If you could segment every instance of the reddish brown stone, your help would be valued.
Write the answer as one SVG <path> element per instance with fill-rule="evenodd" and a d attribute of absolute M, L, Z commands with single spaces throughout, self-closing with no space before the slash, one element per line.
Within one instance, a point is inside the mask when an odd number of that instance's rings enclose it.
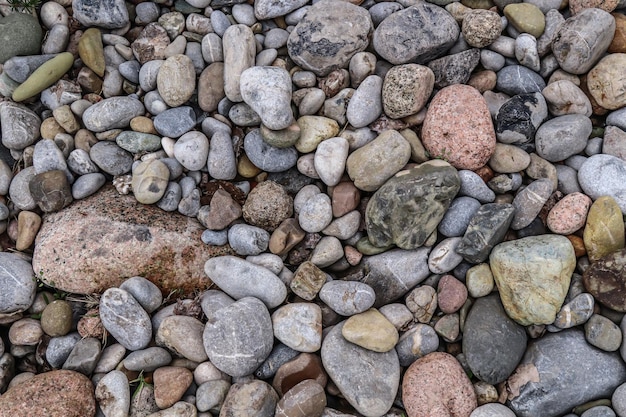
<path fill-rule="evenodd" d="M 105 289 L 119 286 L 127 277 L 142 276 L 156 284 L 166 295 L 175 290 L 188 294 L 207 289 L 212 283 L 204 273 L 204 264 L 209 257 L 233 254 L 229 246 L 217 247 L 202 244 L 200 237 L 204 229 L 197 220 L 177 214 L 164 212 L 157 207 L 138 203 L 132 195 L 120 195 L 110 186 L 90 197 L 76 202 L 61 211 L 46 216 L 36 240 L 33 261 L 34 271 L 45 283 L 63 291 L 82 294 L 102 293 Z"/>
<path fill-rule="evenodd" d="M 325 387 L 328 380 L 326 372 L 324 371 L 320 357 L 316 355 L 308 353 L 301 353 L 297 357 L 281 366 L 277 371 L 274 377 L 272 385 L 280 397 L 285 393 L 304 380 L 311 379 L 315 380 L 320 386 Z"/>
<path fill-rule="evenodd" d="M 65 370 L 57 370 L 37 375 L 14 386 L 0 397 L 0 417 L 31 416 L 62 417 L 94 417 L 96 412 L 96 405 L 93 385 L 87 377 L 77 372 Z"/>

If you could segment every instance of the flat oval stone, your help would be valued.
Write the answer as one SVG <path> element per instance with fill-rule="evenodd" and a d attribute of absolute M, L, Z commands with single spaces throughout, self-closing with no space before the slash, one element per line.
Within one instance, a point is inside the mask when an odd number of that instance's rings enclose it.
<path fill-rule="evenodd" d="M 348 316 L 364 312 L 374 305 L 376 296 L 373 290 L 369 285 L 360 282 L 335 280 L 325 283 L 319 293 L 320 299 L 336 312 L 341 315 Z"/>
<path fill-rule="evenodd" d="M 287 46 L 289 55 L 297 65 L 322 77 L 327 75 L 333 70 L 346 67 L 352 57 L 357 53 L 366 49 L 373 27 L 369 13 L 364 9 L 348 2 L 338 2 L 334 0 L 324 0 L 313 5 L 298 23 L 288 38 Z M 346 26 L 345 21 L 350 21 L 352 25 Z M 332 9 L 332 13 L 327 12 Z"/>
<path fill-rule="evenodd" d="M 442 55 L 452 46 L 459 36 L 460 30 L 457 23 L 449 13 L 439 6 L 428 3 L 421 3 L 393 13 L 383 20 L 376 29 L 372 40 L 372 44 L 377 53 L 386 60 L 395 65 L 410 63 L 424 64 Z"/>
<path fill-rule="evenodd" d="M 610 196 L 615 200 L 623 213 L 626 213 L 626 194 L 623 190 L 626 182 L 626 162 L 614 156 L 603 154 L 598 154 L 587 158 L 578 171 L 578 181 L 585 194 L 595 200 L 603 196 Z"/>
<path fill-rule="evenodd" d="M 609 12 L 596 8 L 583 9 L 583 10 L 565 21 L 554 36 L 552 46 L 553 53 L 560 66 L 563 70 L 573 74 L 583 74 L 589 71 L 592 67 L 606 52 L 613 38 L 615 30 L 615 21 Z"/>
<path fill-rule="evenodd" d="M 286 129 L 294 122 L 293 113 L 290 106 L 291 102 L 292 87 L 291 78 L 286 70 L 276 67 L 260 67 L 256 66 L 247 69 L 242 72 L 240 80 L 240 86 L 242 99 L 259 115 L 264 125 L 271 130 L 279 130 Z"/>
<path fill-rule="evenodd" d="M 495 150 L 496 138 L 494 128 L 486 102 L 477 90 L 469 86 L 458 84 L 441 89 L 430 103 L 422 129 L 422 140 L 425 148 L 431 155 L 445 160 L 458 169 L 464 169 L 475 170 L 485 165 Z M 449 123 L 453 118 L 456 123 Z"/>
<path fill-rule="evenodd" d="M 129 350 L 137 350 L 145 348 L 152 338 L 152 327 L 149 315 L 133 297 L 127 292 L 118 288 L 110 288 L 104 292 L 100 300 L 99 314 L 103 325 L 108 332 L 121 344 Z"/>
<path fill-rule="evenodd" d="M 256 265 L 242 259 L 232 256 L 220 256 L 208 260 L 205 264 L 204 271 L 220 288 L 232 297 L 236 299 L 240 299 L 246 297 L 256 297 L 265 303 L 269 309 L 279 306 L 284 300 L 287 294 L 286 288 L 280 278 L 264 267 Z"/>
<path fill-rule="evenodd" d="M 166 294 L 175 289 L 179 289 L 188 294 L 198 289 L 207 288 L 211 283 L 202 272 L 204 264 L 209 257 L 232 252 L 226 248 L 198 245 L 203 228 L 196 220 L 171 213 L 166 213 L 156 207 L 141 205 L 134 197 L 121 195 L 110 185 L 91 197 L 78 201 L 62 211 L 45 217 L 39 233 L 33 256 L 33 267 L 40 272 L 45 282 L 54 283 L 54 287 L 67 292 L 88 294 L 101 292 L 110 287 L 119 286 L 126 277 L 141 276 L 153 282 Z M 118 262 L 109 262 L 113 253 Z"/>
<path fill-rule="evenodd" d="M 558 235 L 538 235 L 502 243 L 496 246 L 492 251 L 489 258 L 492 272 L 500 293 L 501 300 L 508 315 L 514 320 L 523 325 L 536 324 L 552 324 L 563 303 L 569 287 L 571 275 L 575 268 L 576 259 L 572 245 L 566 237 Z"/>
<path fill-rule="evenodd" d="M 368 350 L 347 341 L 341 336 L 345 321 L 333 327 L 323 341 L 321 355 L 324 368 L 348 402 L 360 413 L 368 417 L 384 415 L 391 407 L 397 392 L 400 380 L 400 367 L 395 349 L 382 353 Z M 352 366 L 344 366 L 348 362 Z M 356 379 L 361 383 L 355 384 Z"/>
<path fill-rule="evenodd" d="M 527 336 L 524 328 L 508 317 L 497 295 L 478 298 L 473 305 L 467 317 L 463 331 L 463 351 L 468 365 L 474 374 L 481 380 L 494 385 L 506 380 L 513 372 L 524 354 L 527 342 Z"/>
<path fill-rule="evenodd" d="M 82 115 L 82 120 L 86 128 L 91 131 L 96 133 L 118 128 L 125 128 L 129 126 L 131 120 L 135 117 L 143 115 L 145 111 L 143 104 L 138 100 L 133 97 L 115 97 L 107 98 L 89 107 Z"/>
<path fill-rule="evenodd" d="M 274 337 L 270 315 L 264 304 L 254 297 L 244 297 L 238 301 L 215 312 L 212 318 L 206 325 L 203 335 L 204 346 L 211 362 L 223 372 L 235 377 L 249 375 L 262 364 L 272 351 Z M 227 339 L 223 335 L 228 335 Z"/>
<path fill-rule="evenodd" d="M 622 312 L 626 312 L 626 303 L 623 296 L 626 292 L 626 250 L 622 249 L 601 258 L 590 265 L 583 274 L 583 282 L 587 291 L 592 294 L 597 301 L 614 310 Z"/>

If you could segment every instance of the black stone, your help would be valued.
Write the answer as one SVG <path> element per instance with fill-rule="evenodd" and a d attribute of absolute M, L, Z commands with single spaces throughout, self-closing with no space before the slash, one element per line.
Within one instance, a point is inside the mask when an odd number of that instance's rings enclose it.
<path fill-rule="evenodd" d="M 493 247 L 502 241 L 513 219 L 515 210 L 511 204 L 503 203 L 490 203 L 481 206 L 471 220 L 463 238 L 457 249 L 457 253 L 463 256 L 466 261 L 473 263 L 480 263 L 485 261 L 488 257 Z"/>

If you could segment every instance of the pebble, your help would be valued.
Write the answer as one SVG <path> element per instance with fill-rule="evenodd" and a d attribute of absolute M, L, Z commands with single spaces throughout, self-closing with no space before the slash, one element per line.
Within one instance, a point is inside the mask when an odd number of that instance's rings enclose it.
<path fill-rule="evenodd" d="M 205 273 L 224 291 L 233 298 L 238 299 L 246 297 L 256 297 L 261 300 L 270 308 L 276 307 L 283 302 L 287 294 L 285 286 L 277 276 L 262 266 L 258 266 L 242 259 L 231 256 L 219 256 L 208 260 L 205 264 Z"/>
<path fill-rule="evenodd" d="M 105 328 L 119 343 L 129 350 L 139 350 L 145 348 L 148 344 L 152 336 L 152 329 L 149 316 L 137 301 L 127 292 L 121 289 L 116 288 L 112 288 L 105 291 L 102 296 L 100 302 L 100 317 Z"/>
<path fill-rule="evenodd" d="M 299 352 L 315 352 L 320 349 L 322 341 L 322 311 L 318 305 L 311 303 L 292 303 L 279 308 L 271 315 L 274 335 L 278 340 L 287 346 Z"/>
<path fill-rule="evenodd" d="M 341 315 L 348 316 L 364 312 L 374 305 L 376 295 L 373 289 L 368 285 L 360 282 L 346 281 L 336 281 L 326 282 L 322 287 L 319 293 L 320 299 L 329 306 L 332 310 Z"/>

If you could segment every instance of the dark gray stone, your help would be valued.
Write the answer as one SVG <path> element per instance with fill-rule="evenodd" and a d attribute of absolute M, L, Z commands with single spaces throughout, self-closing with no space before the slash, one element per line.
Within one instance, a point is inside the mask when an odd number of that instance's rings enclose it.
<path fill-rule="evenodd" d="M 553 184 L 551 180 L 546 178 L 542 178 L 534 181 L 516 195 L 512 203 L 512 205 L 515 211 L 513 219 L 511 223 L 511 228 L 515 230 L 519 230 L 529 225 L 537 216 L 540 212 L 543 206 L 550 197 L 553 191 Z"/>
<path fill-rule="evenodd" d="M 428 255 L 431 248 L 421 248 L 409 251 L 400 249 L 395 249 L 376 255 L 364 257 L 359 265 L 347 271 L 344 278 L 350 280 L 357 280 L 369 285 L 374 291 L 376 295 L 375 306 L 379 307 L 387 304 L 403 296 L 430 275 L 428 264 Z"/>
<path fill-rule="evenodd" d="M 214 313 L 212 319 L 207 322 L 203 335 L 205 349 L 212 363 L 220 370 L 234 377 L 239 377 L 251 374 L 261 364 L 267 359 L 273 347 L 273 333 L 270 315 L 264 304 L 258 299 L 251 297 L 245 297 L 228 306 L 221 308 Z"/>
<path fill-rule="evenodd" d="M 506 101 L 500 108 L 496 117 L 496 135 L 499 142 L 510 144 L 520 144 L 529 142 L 533 140 L 537 130 L 541 124 L 548 116 L 548 111 L 545 99 L 541 93 L 536 93 L 520 94 L 513 97 Z"/>
<path fill-rule="evenodd" d="M 514 217 L 515 210 L 511 204 L 503 203 L 491 203 L 483 205 L 479 208 L 471 219 L 461 242 L 456 251 L 467 261 L 473 263 L 479 263 L 485 261 L 488 257 L 492 248 L 503 240 Z"/>
<path fill-rule="evenodd" d="M 346 67 L 352 57 L 357 53 L 365 50 L 368 45 L 373 26 L 369 13 L 363 8 L 350 3 L 334 0 L 322 0 L 311 7 L 289 36 L 287 46 L 289 55 L 297 65 L 305 69 L 312 71 L 319 76 L 325 76 L 334 70 Z M 345 24 L 349 21 L 350 25 Z"/>
<path fill-rule="evenodd" d="M 39 66 L 56 56 L 56 54 L 46 54 L 42 55 L 14 56 L 4 63 L 3 70 L 11 79 L 19 83 L 23 83 Z"/>
<path fill-rule="evenodd" d="M 324 368 L 348 402 L 359 412 L 367 416 L 377 416 L 384 415 L 392 406 L 399 386 L 400 378 L 400 367 L 397 354 L 393 349 L 384 353 L 375 352 L 358 346 L 345 340 L 341 332 L 345 321 L 333 327 L 324 340 L 321 349 L 321 355 Z"/>
<path fill-rule="evenodd" d="M 422 245 L 437 227 L 454 197 L 460 189 L 460 180 L 456 170 L 447 163 L 439 160 L 432 160 L 409 170 L 398 173 L 379 188 L 369 201 L 366 210 L 365 219 L 369 241 L 375 246 L 382 247 L 394 244 L 403 249 L 415 249 Z"/>
<path fill-rule="evenodd" d="M 284 171 L 295 166 L 298 158 L 298 152 L 294 147 L 282 148 L 276 148 L 266 143 L 261 136 L 260 129 L 254 129 L 245 136 L 244 143 L 244 148 L 247 156 L 254 165 L 263 170 L 269 172 L 279 172 Z"/>
<path fill-rule="evenodd" d="M 524 328 L 508 317 L 501 303 L 498 295 L 491 295 L 476 300 L 467 317 L 463 332 L 463 350 L 468 364 L 473 374 L 481 380 L 490 384 L 495 385 L 507 379 L 515 369 L 526 349 L 527 336 Z"/>
<path fill-rule="evenodd" d="M 583 151 L 587 145 L 587 140 L 591 134 L 593 126 L 591 120 L 587 116 L 580 114 L 568 114 L 551 119 L 540 126 L 536 133 L 535 141 L 537 154 L 543 158 L 551 162 L 555 162 L 562 161 L 573 155 L 577 154 Z"/>
<path fill-rule="evenodd" d="M 111 175 L 117 176 L 125 174 L 131 171 L 133 160 L 133 156 L 128 152 L 121 148 L 115 143 L 107 141 L 100 141 L 92 146 L 89 153 L 91 160 L 103 171 Z"/>
<path fill-rule="evenodd" d="M 192 129 L 196 124 L 196 115 L 192 107 L 186 106 L 169 109 L 164 111 L 155 116 L 153 120 L 155 130 L 160 134 L 172 138 L 178 138 Z"/>
<path fill-rule="evenodd" d="M 268 357 L 254 373 L 255 376 L 260 379 L 265 379 L 272 378 L 280 367 L 300 354 L 301 353 L 281 343 L 277 343 Z"/>
<path fill-rule="evenodd" d="M 444 9 L 436 5 L 424 2 L 392 14 L 381 22 L 374 33 L 372 44 L 377 53 L 386 60 L 395 65 L 410 63 L 423 64 L 441 56 L 452 46 L 459 36 L 460 30 L 458 25 L 452 16 Z"/>
<path fill-rule="evenodd" d="M 108 29 L 117 29 L 126 26 L 129 22 L 129 15 L 124 0 L 72 0 L 73 17 L 79 21 L 83 26 L 88 27 L 96 26 Z"/>
<path fill-rule="evenodd" d="M 470 197 L 462 196 L 454 199 L 439 225 L 438 230 L 441 234 L 447 237 L 453 237 L 462 236 L 465 232 L 473 216 L 481 206 L 481 203 L 477 200 Z"/>
<path fill-rule="evenodd" d="M 433 72 L 435 76 L 435 86 L 438 88 L 443 88 L 450 85 L 457 84 L 466 84 L 470 77 L 472 72 L 476 67 L 480 60 L 480 49 L 474 48 L 465 51 L 443 57 L 429 62 L 428 66 Z"/>
<path fill-rule="evenodd" d="M 519 417 L 556 417 L 566 413 L 576 406 L 592 400 L 610 397 L 613 392 L 626 378 L 626 365 L 621 359 L 618 353 L 607 353 L 593 347 L 587 343 L 582 330 L 571 329 L 556 333 L 549 334 L 531 343 L 515 373 L 507 382 L 509 392 L 508 405 Z"/>
<path fill-rule="evenodd" d="M 541 75 L 523 66 L 517 65 L 510 65 L 505 67 L 497 73 L 496 87 L 499 91 L 512 96 L 525 93 L 531 93 L 540 92 L 547 86 Z"/>

